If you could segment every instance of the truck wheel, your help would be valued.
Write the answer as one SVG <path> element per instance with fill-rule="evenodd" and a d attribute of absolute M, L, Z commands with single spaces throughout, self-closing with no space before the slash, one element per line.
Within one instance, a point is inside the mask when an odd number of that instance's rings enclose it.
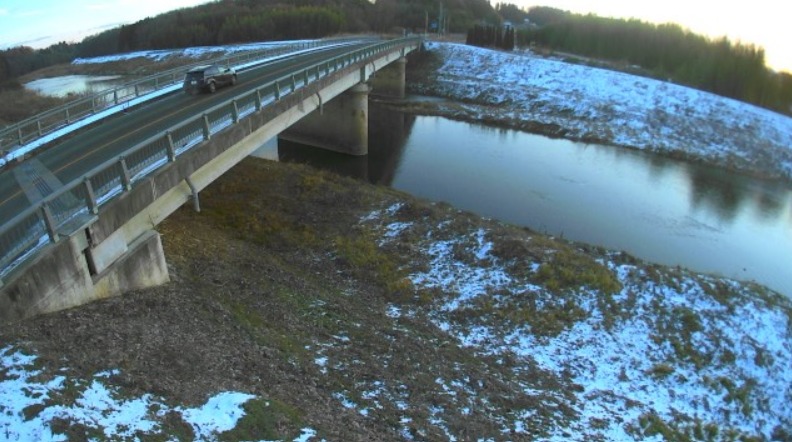
<path fill-rule="evenodd" d="M 214 93 L 216 91 L 216 87 L 214 82 L 210 82 L 208 85 L 208 89 L 210 93 Z"/>

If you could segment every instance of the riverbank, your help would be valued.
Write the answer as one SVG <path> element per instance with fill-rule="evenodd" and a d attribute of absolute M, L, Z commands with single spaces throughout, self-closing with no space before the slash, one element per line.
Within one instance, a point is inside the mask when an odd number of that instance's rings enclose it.
<path fill-rule="evenodd" d="M 599 440 L 789 438 L 792 412 L 792 304 L 760 287 L 640 262 L 627 255 L 565 241 L 471 215 L 446 205 L 427 203 L 397 192 L 297 165 L 248 159 L 201 193 L 201 214 L 184 207 L 160 226 L 172 283 L 1 328 L 0 427 L 14 440 L 38 439 L 48 430 L 74 438 L 166 434 L 184 441 L 215 430 L 221 440 Z M 226 425 L 201 425 L 200 409 L 227 416 Z"/>
<path fill-rule="evenodd" d="M 402 103 L 401 109 L 417 113 L 443 116 L 582 141 L 638 149 L 690 161 L 709 164 L 755 176 L 792 182 L 792 118 L 744 103 L 670 83 L 599 68 L 565 62 L 536 55 L 529 51 L 503 52 L 452 43 L 429 42 L 417 69 L 408 69 L 410 90 L 415 93 L 446 98 L 448 102 Z"/>

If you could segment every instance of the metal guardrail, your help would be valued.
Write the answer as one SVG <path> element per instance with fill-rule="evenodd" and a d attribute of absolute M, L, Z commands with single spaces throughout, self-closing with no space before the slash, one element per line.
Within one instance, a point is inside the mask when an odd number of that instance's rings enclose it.
<path fill-rule="evenodd" d="M 193 67 L 207 64 L 238 65 L 298 50 L 318 47 L 337 43 L 344 40 L 333 40 L 309 41 L 231 55 L 189 64 L 165 71 L 81 98 L 46 111 L 15 124 L 0 129 L 0 153 L 4 157 L 18 149 L 59 129 L 110 107 L 119 105 L 141 96 L 182 82 L 186 71 Z"/>
<path fill-rule="evenodd" d="M 208 139 L 214 134 L 237 123 L 245 117 L 266 107 L 304 87 L 341 69 L 393 49 L 422 43 L 421 37 L 410 37 L 373 44 L 330 59 L 281 77 L 257 88 L 234 97 L 205 111 L 201 114 L 131 147 L 120 156 L 109 160 L 88 172 L 82 181 L 71 182 L 19 214 L 0 228 L 0 287 L 2 287 L 2 278 L 47 245 L 58 241 L 60 236 L 71 234 L 98 213 L 100 208 L 115 197 L 130 190 L 135 183 L 160 168 L 171 162 L 194 146 Z"/>

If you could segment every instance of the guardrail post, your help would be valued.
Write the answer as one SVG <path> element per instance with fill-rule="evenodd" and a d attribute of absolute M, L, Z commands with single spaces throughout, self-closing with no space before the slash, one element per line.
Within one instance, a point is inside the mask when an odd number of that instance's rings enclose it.
<path fill-rule="evenodd" d="M 36 122 L 37 126 L 38 136 L 41 137 L 43 136 L 42 126 L 41 123 L 40 118 L 37 118 Z"/>
<path fill-rule="evenodd" d="M 47 233 L 51 242 L 54 243 L 58 241 L 59 237 L 58 233 L 56 229 L 55 221 L 50 208 L 47 203 L 43 203 L 41 207 L 41 212 L 45 225 Z"/>
<path fill-rule="evenodd" d="M 93 187 L 89 177 L 86 176 L 83 183 L 85 188 L 86 197 L 87 203 L 90 213 L 94 214 L 98 214 L 98 206 Z"/>
<path fill-rule="evenodd" d="M 292 92 L 296 91 L 296 77 L 293 73 L 291 77 L 292 83 Z"/>
<path fill-rule="evenodd" d="M 309 83 L 309 70 L 307 67 L 304 71 L 304 84 L 306 87 Z"/>
<path fill-rule="evenodd" d="M 18 127 L 17 132 L 18 138 L 18 142 L 19 146 L 22 146 L 23 144 L 23 136 L 21 127 Z"/>
<path fill-rule="evenodd" d="M 279 81 L 277 80 L 276 79 L 275 86 L 275 100 L 278 101 L 279 101 L 281 97 Z"/>
<path fill-rule="evenodd" d="M 255 101 L 255 105 L 256 111 L 260 111 L 262 108 L 261 91 L 260 89 L 256 89 Z"/>
<path fill-rule="evenodd" d="M 70 115 L 68 107 L 65 110 L 66 119 L 66 123 L 69 124 L 71 123 L 70 119 Z"/>
<path fill-rule="evenodd" d="M 238 104 L 236 99 L 232 99 L 232 120 L 234 124 L 238 123 L 239 121 L 239 113 Z"/>
<path fill-rule="evenodd" d="M 135 96 L 138 97 L 139 97 L 139 85 L 136 84 L 134 87 Z"/>
<path fill-rule="evenodd" d="M 95 97 L 92 97 L 91 101 L 92 103 L 92 113 L 96 113 L 96 101 Z"/>
<path fill-rule="evenodd" d="M 204 140 L 209 140 L 211 136 L 210 125 L 209 117 L 207 114 L 203 114 L 203 132 Z"/>
<path fill-rule="evenodd" d="M 123 187 L 125 191 L 129 191 L 131 188 L 131 179 L 129 170 L 124 156 L 119 157 L 119 162 L 121 166 L 122 171 L 121 178 Z"/>
<path fill-rule="evenodd" d="M 117 105 L 119 103 L 118 98 L 118 89 L 114 89 L 113 93 L 114 99 L 114 104 Z"/>
<path fill-rule="evenodd" d="M 171 162 L 175 161 L 176 157 L 175 149 L 174 145 L 173 138 L 171 131 L 166 131 L 167 147 L 167 153 L 168 161 Z"/>

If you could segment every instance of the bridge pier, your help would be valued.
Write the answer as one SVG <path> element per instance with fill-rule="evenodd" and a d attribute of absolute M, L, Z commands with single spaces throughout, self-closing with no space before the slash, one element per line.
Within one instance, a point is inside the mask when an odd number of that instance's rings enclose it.
<path fill-rule="evenodd" d="M 282 139 L 346 154 L 357 156 L 366 155 L 368 151 L 368 99 L 370 88 L 367 83 L 359 83 L 327 103 L 321 103 L 319 108 L 310 113 L 279 135 Z"/>
<path fill-rule="evenodd" d="M 372 77 L 371 82 L 374 94 L 380 96 L 394 98 L 405 98 L 406 70 L 407 58 L 403 56 L 379 71 Z"/>

